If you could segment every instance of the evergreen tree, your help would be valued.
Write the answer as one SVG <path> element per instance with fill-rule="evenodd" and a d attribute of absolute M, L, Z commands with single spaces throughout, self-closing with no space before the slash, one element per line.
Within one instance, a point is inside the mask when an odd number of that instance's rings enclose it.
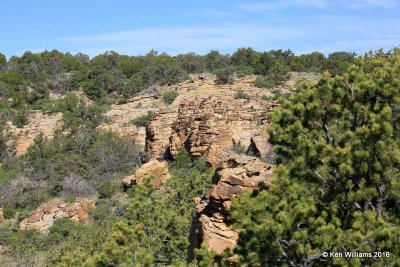
<path fill-rule="evenodd" d="M 400 264 L 400 205 L 400 115 L 400 51 L 396 49 L 387 53 L 380 51 L 374 54 L 370 53 L 360 58 L 341 76 L 332 77 L 327 72 L 316 85 L 307 86 L 295 96 L 283 101 L 281 107 L 271 114 L 270 142 L 274 145 L 280 161 L 276 180 L 254 192 L 234 201 L 230 215 L 237 229 L 241 230 L 237 250 L 239 265 L 252 266 L 318 266 L 335 265 L 358 266 L 394 266 Z M 323 252 L 347 252 L 370 253 L 363 257 L 331 257 Z M 384 256 L 373 252 L 388 252 Z"/>

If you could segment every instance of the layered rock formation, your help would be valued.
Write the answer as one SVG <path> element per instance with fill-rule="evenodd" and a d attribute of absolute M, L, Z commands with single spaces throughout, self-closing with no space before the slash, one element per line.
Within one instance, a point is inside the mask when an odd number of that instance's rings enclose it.
<path fill-rule="evenodd" d="M 224 101 L 219 97 L 211 96 L 202 100 L 195 100 L 182 103 L 179 108 L 177 121 L 173 125 L 169 148 L 171 155 L 175 156 L 180 148 L 185 147 L 192 156 L 201 156 L 207 154 L 212 145 L 217 146 L 226 151 L 231 150 L 234 145 L 242 146 L 246 150 L 252 149 L 252 153 L 259 155 L 265 155 L 268 150 L 266 124 L 266 109 L 260 99 L 236 99 L 227 97 Z M 252 147 L 249 146 L 253 143 Z"/>
<path fill-rule="evenodd" d="M 33 142 L 35 137 L 36 137 L 42 132 L 46 138 L 53 138 L 55 130 L 62 128 L 62 113 L 44 114 L 41 112 L 35 111 L 30 115 L 29 119 L 29 123 L 21 128 L 18 128 L 10 122 L 7 122 L 6 127 L 6 135 L 8 136 L 7 141 L 8 139 L 7 146 L 18 156 L 25 154 L 28 148 Z"/>
<path fill-rule="evenodd" d="M 41 204 L 38 208 L 33 211 L 31 215 L 20 222 L 19 226 L 21 230 L 32 229 L 36 229 L 43 233 L 47 232 L 50 227 L 52 226 L 56 219 L 63 218 L 68 218 L 74 221 L 79 222 L 85 222 L 89 220 L 89 212 L 94 206 L 94 201 L 89 199 L 81 198 L 77 197 L 75 202 L 71 203 L 65 201 L 60 199 L 54 199 L 48 202 Z"/>
<path fill-rule="evenodd" d="M 145 127 L 138 127 L 132 124 L 131 121 L 136 118 L 146 114 L 150 111 L 154 111 L 158 107 L 162 106 L 162 101 L 157 95 L 153 94 L 144 94 L 130 99 L 127 103 L 119 104 L 112 105 L 111 109 L 105 114 L 106 120 L 107 122 L 101 124 L 96 128 L 106 130 L 111 130 L 120 134 L 121 136 L 130 138 L 133 141 L 144 148 L 145 142 Z"/>
<path fill-rule="evenodd" d="M 150 161 L 141 166 L 135 173 L 134 175 L 128 176 L 123 179 L 122 183 L 124 188 L 128 188 L 136 184 L 143 184 L 143 183 L 147 177 L 154 177 L 152 184 L 154 188 L 158 189 L 164 181 L 170 178 L 170 174 L 168 168 L 168 164 L 166 161 L 150 160 Z"/>
<path fill-rule="evenodd" d="M 144 91 L 139 95 L 131 99 L 126 103 L 112 105 L 111 109 L 105 114 L 107 122 L 100 125 L 98 129 L 110 129 L 117 132 L 121 135 L 129 138 L 139 145 L 146 146 L 146 151 L 150 153 L 152 157 L 161 159 L 170 156 L 169 149 L 176 150 L 180 146 L 181 134 L 185 135 L 182 128 L 173 130 L 174 125 L 180 127 L 190 124 L 191 119 L 187 118 L 183 121 L 178 119 L 179 112 L 184 113 L 189 109 L 193 115 L 200 110 L 204 115 L 211 114 L 212 109 L 219 108 L 226 119 L 228 118 L 223 113 L 226 108 L 230 118 L 225 124 L 226 128 L 232 127 L 231 134 L 235 141 L 240 140 L 243 146 L 248 146 L 252 141 L 259 144 L 264 140 L 262 134 L 258 137 L 254 130 L 255 125 L 246 125 L 250 120 L 246 116 L 246 111 L 257 117 L 264 111 L 264 103 L 260 100 L 264 96 L 273 96 L 270 90 L 255 87 L 254 82 L 257 76 L 252 75 L 241 78 L 236 78 L 233 84 L 225 85 L 215 85 L 215 76 L 209 74 L 191 75 L 190 79 L 172 86 L 163 86 Z M 307 73 L 292 73 L 292 78 L 279 88 L 284 91 L 288 91 L 294 88 L 297 81 L 303 79 L 315 80 L 316 75 Z M 148 128 L 134 126 L 130 121 L 147 113 L 149 110 L 155 113 Z M 177 90 L 179 95 L 171 105 L 166 105 L 161 97 L 164 91 Z M 239 90 L 249 95 L 251 99 L 233 99 Z M 170 139 L 173 132 L 176 132 L 174 139 L 179 135 L 180 142 L 176 139 L 170 144 Z M 194 151 L 200 149 L 197 154 L 204 150 L 196 145 Z M 218 122 L 214 118 L 209 123 Z M 246 131 L 241 133 L 242 127 Z M 254 105 L 254 111 L 250 106 Z M 201 116 L 196 114 L 197 119 Z M 224 104 L 219 107 L 220 103 Z M 194 107 L 190 108 L 193 103 Z M 233 143 L 232 139 L 229 144 Z"/>
<path fill-rule="evenodd" d="M 163 158 L 175 155 L 180 148 L 186 147 L 192 156 L 199 156 L 207 154 L 211 144 L 216 144 L 226 150 L 231 149 L 234 144 L 240 145 L 248 149 L 251 143 L 256 144 L 256 153 L 263 154 L 267 152 L 268 146 L 264 141 L 267 137 L 265 116 L 267 108 L 262 100 L 262 96 L 271 96 L 271 92 L 253 86 L 255 75 L 240 79 L 229 85 L 216 85 L 212 76 L 207 76 L 192 77 L 192 83 L 185 83 L 179 86 L 181 94 L 171 106 L 158 110 L 146 129 L 146 151 L 155 158 Z M 236 99 L 235 96 L 239 91 L 247 93 L 250 97 L 246 99 Z"/>
<path fill-rule="evenodd" d="M 200 246 L 200 244 L 204 244 L 209 248 L 214 250 L 215 252 L 220 253 L 226 249 L 233 249 L 236 245 L 238 234 L 229 224 L 226 220 L 226 210 L 230 207 L 232 199 L 240 196 L 244 190 L 254 190 L 260 182 L 269 183 L 274 176 L 273 171 L 274 167 L 262 161 L 257 158 L 244 155 L 237 155 L 226 153 L 219 162 L 213 161 L 216 168 L 216 172 L 214 176 L 214 184 L 212 189 L 208 195 L 194 199 L 196 205 L 197 215 L 194 219 L 192 228 L 191 239 L 191 248 L 193 249 Z"/>

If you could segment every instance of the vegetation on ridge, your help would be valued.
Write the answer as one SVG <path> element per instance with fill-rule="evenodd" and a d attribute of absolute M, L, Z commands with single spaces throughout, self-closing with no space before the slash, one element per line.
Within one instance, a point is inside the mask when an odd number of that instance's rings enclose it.
<path fill-rule="evenodd" d="M 297 56 L 290 50 L 255 51 L 250 48 L 240 48 L 231 55 L 222 55 L 217 50 L 201 56 L 193 53 L 171 56 L 153 51 L 144 56 L 129 56 L 108 52 L 92 58 L 82 54 L 73 55 L 52 50 L 36 54 L 29 52 L 8 60 L 0 54 L 0 206 L 6 220 L 0 224 L 0 265 L 11 266 L 204 266 L 324 266 L 339 265 L 370 266 L 399 265 L 400 237 L 399 197 L 400 137 L 399 107 L 400 103 L 400 53 L 398 48 L 386 53 L 379 51 L 356 58 L 355 53 L 335 52 L 326 57 L 318 52 Z M 157 191 L 150 185 L 151 178 L 143 185 L 138 185 L 124 191 L 120 184 L 121 178 L 133 173 L 147 158 L 134 142 L 111 131 L 100 131 L 95 128 L 105 121 L 104 114 L 111 104 L 126 100 L 147 89 L 162 85 L 171 88 L 194 73 L 210 72 L 215 74 L 217 84 L 228 84 L 245 75 L 257 75 L 254 86 L 271 89 L 276 100 L 281 92 L 277 89 L 288 77 L 290 71 L 298 71 L 323 73 L 317 85 L 306 84 L 293 94 L 279 98 L 280 106 L 268 115 L 270 142 L 277 151 L 269 161 L 278 163 L 277 177 L 271 185 L 260 184 L 257 190 L 234 200 L 227 218 L 240 233 L 237 249 L 218 255 L 203 248 L 196 250 L 195 261 L 188 263 L 189 231 L 195 211 L 193 198 L 209 193 L 214 170 L 207 168 L 203 159 L 193 159 L 185 149 L 181 149 L 169 166 L 172 177 Z M 92 210 L 88 224 L 78 224 L 66 219 L 57 220 L 45 236 L 34 230 L 20 231 L 17 225 L 42 203 L 56 197 L 73 201 L 77 196 L 96 198 L 96 208 Z M 7 120 L 19 127 L 26 125 L 32 109 L 47 113 L 62 112 L 64 124 L 51 140 L 39 135 L 24 156 L 17 157 L 9 151 L 4 129 Z M 362 253 L 389 252 L 390 257 L 333 258 L 324 256 L 323 252 L 342 252 L 355 251 Z M 130 121 L 137 126 L 146 126 L 153 114 L 149 113 Z M 167 90 L 162 97 L 167 104 L 173 103 L 178 95 L 178 90 Z M 236 92 L 235 99 L 252 99 L 247 90 Z M 238 142 L 231 149 L 238 153 L 245 153 L 247 149 Z"/>

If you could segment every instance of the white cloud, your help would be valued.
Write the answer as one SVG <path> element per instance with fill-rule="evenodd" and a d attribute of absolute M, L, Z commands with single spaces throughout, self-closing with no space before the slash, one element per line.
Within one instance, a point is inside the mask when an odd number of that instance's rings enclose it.
<path fill-rule="evenodd" d="M 166 52 L 174 54 L 186 52 L 191 52 L 206 53 L 212 49 L 220 49 L 223 51 L 230 51 L 243 46 L 259 47 L 266 50 L 276 48 L 276 44 L 281 44 L 287 39 L 291 39 L 302 38 L 310 32 L 305 28 L 299 27 L 269 27 L 246 25 L 233 25 L 209 27 L 182 27 L 160 28 L 145 29 L 112 33 L 99 35 L 62 38 L 56 40 L 71 50 L 81 51 L 83 50 L 91 55 L 108 50 L 114 50 L 118 52 L 132 54 L 142 54 L 147 52 L 153 48 L 162 52 Z"/>
<path fill-rule="evenodd" d="M 87 53 L 92 56 L 107 51 L 113 50 L 120 53 L 133 55 L 144 54 L 153 49 L 171 54 L 194 52 L 204 54 L 213 49 L 217 49 L 225 53 L 229 53 L 240 47 L 250 47 L 262 51 L 273 49 L 291 49 L 296 53 L 303 53 L 315 51 L 326 53 L 342 50 L 360 53 L 381 48 L 392 48 L 400 44 L 400 28 L 394 26 L 400 24 L 400 20 L 392 10 L 385 10 L 396 3 L 391 0 L 353 0 L 349 1 L 341 0 L 332 1 L 322 0 L 295 0 L 283 1 L 277 0 L 247 6 L 249 11 L 271 8 L 287 8 L 289 4 L 294 4 L 299 7 L 311 7 L 321 9 L 321 12 L 310 12 L 308 16 L 288 14 L 291 18 L 286 18 L 285 13 L 271 12 L 267 15 L 249 14 L 230 9 L 219 11 L 210 9 L 206 10 L 199 10 L 196 16 L 220 16 L 225 18 L 215 21 L 215 25 L 176 26 L 157 28 L 146 28 L 106 33 L 97 35 L 75 36 L 60 38 L 56 40 L 46 41 L 46 43 L 72 53 L 81 52 Z M 353 9 L 362 8 L 366 5 L 385 8 L 372 17 L 354 12 L 324 12 L 332 10 L 330 6 L 334 4 L 338 7 L 347 4 L 346 8 Z M 230 17 L 229 11 L 237 18 Z M 247 22 L 240 24 L 240 19 Z"/>
<path fill-rule="evenodd" d="M 336 7 L 347 9 L 354 9 L 377 8 L 390 9 L 397 6 L 397 2 L 394 0 L 337 0 L 333 1 L 323 0 L 274 0 L 266 2 L 261 2 L 246 4 L 238 5 L 237 8 L 243 11 L 255 13 L 260 12 L 274 10 L 279 10 L 291 8 L 313 8 L 322 9 Z"/>

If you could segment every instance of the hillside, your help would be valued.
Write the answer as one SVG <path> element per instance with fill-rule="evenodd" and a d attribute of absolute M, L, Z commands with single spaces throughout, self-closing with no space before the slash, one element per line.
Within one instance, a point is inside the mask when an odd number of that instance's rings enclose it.
<path fill-rule="evenodd" d="M 0 119 L 0 266 L 295 266 L 363 264 L 374 265 L 373 260 L 367 257 L 352 259 L 325 259 L 324 251 L 386 251 L 397 257 L 399 245 L 398 189 L 399 151 L 399 51 L 395 50 L 354 58 L 354 54 L 341 52 L 325 57 L 318 53 L 296 56 L 289 51 L 276 50 L 261 52 L 242 48 L 231 56 L 212 51 L 204 56 L 189 54 L 172 57 L 152 52 L 145 56 L 129 57 L 110 52 L 89 59 L 81 55 L 73 56 L 55 51 L 38 54 L 28 53 L 5 62 L 0 70 L 1 102 Z M 380 264 L 397 264 L 395 257 L 385 257 Z"/>
<path fill-rule="evenodd" d="M 260 180 L 270 181 L 273 167 L 250 156 L 243 156 L 237 158 L 241 152 L 264 158 L 273 153 L 267 142 L 267 128 L 268 122 L 265 118 L 267 111 L 276 106 L 272 90 L 254 87 L 256 75 L 235 78 L 231 84 L 216 84 L 214 74 L 193 74 L 186 80 L 176 84 L 153 87 L 119 104 L 112 104 L 104 114 L 104 122 L 96 127 L 97 131 L 113 131 L 123 138 L 127 138 L 136 144 L 147 156 L 146 161 L 163 160 L 172 161 L 182 149 L 186 149 L 193 158 L 204 157 L 207 166 L 218 170 L 213 176 L 221 174 L 224 178 L 217 184 L 213 194 L 221 194 L 218 188 L 223 188 L 230 179 L 243 179 L 243 185 L 239 184 L 233 190 L 234 194 L 225 191 L 223 206 L 228 204 L 230 199 L 239 193 L 242 187 L 255 187 Z M 31 113 L 25 126 L 18 128 L 10 121 L 6 123 L 5 133 L 9 151 L 20 157 L 26 153 L 29 146 L 34 144 L 34 140 L 41 134 L 51 142 L 58 129 L 60 135 L 69 135 L 69 129 L 63 129 L 63 114 L 59 112 L 53 113 L 38 110 Z M 220 252 L 227 247 L 232 248 L 237 236 L 225 223 L 221 214 L 211 219 L 203 216 L 205 205 L 208 200 L 206 195 L 196 195 L 196 202 L 186 203 L 194 208 L 197 204 L 198 215 L 192 214 L 196 220 L 192 222 L 193 233 L 187 233 L 187 238 L 192 234 L 190 256 L 194 253 L 194 249 L 204 243 Z M 57 204 L 61 211 L 52 208 L 55 199 L 42 204 L 18 224 L 21 229 L 36 229 L 47 234 L 56 218 L 73 217 L 75 213 L 69 213 L 69 207 L 63 208 L 63 204 Z M 292 72 L 291 78 L 273 92 L 291 93 L 300 81 L 307 79 L 315 82 L 317 78 L 316 74 Z M 257 170 L 263 173 L 260 177 L 239 177 L 240 168 Z M 149 119 L 147 126 L 134 124 L 133 120 L 149 113 L 153 114 Z M 177 96 L 170 105 L 163 100 L 163 94 L 171 91 L 177 92 Z M 142 177 L 157 173 L 157 163 L 141 173 Z M 96 202 L 102 201 L 102 197 L 89 192 L 82 195 Z M 72 177 L 65 179 L 71 186 L 87 186 Z M 216 220 L 216 226 L 204 228 L 206 220 Z M 66 95 L 60 94 L 52 97 L 56 101 L 64 99 Z M 4 225 L 13 224 L 13 218 L 3 221 Z M 239 168 L 230 164 L 232 160 L 238 161 Z M 89 208 L 79 218 L 89 215 Z M 83 94 L 71 92 L 81 98 Z M 115 186 L 117 186 L 118 179 L 114 179 Z M 20 177 L 16 181 L 29 178 Z M 215 235 L 226 236 L 221 239 Z M 221 233 L 221 227 L 227 228 Z M 127 198 L 122 194 L 119 198 Z M 7 251 L 7 247 L 3 247 L 3 251 Z M 92 104 L 83 98 L 86 103 Z M 165 183 L 164 177 L 161 182 Z"/>

